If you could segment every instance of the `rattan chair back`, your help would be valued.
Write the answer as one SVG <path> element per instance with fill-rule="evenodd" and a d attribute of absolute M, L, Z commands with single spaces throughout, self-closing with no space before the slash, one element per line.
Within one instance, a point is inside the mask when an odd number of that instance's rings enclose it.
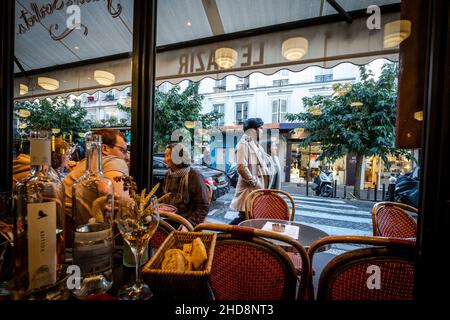
<path fill-rule="evenodd" d="M 297 274 L 291 260 L 285 251 L 279 246 L 267 241 L 271 239 L 286 242 L 294 248 L 302 259 L 303 273 L 299 283 L 299 296 L 302 300 L 307 298 L 306 285 L 310 270 L 308 257 L 304 248 L 296 241 L 291 238 L 272 232 L 245 227 L 214 224 L 199 224 L 194 231 L 201 231 L 206 230 L 219 232 L 217 239 L 211 273 L 211 287 L 216 299 L 221 300 L 292 300 L 296 299 Z"/>

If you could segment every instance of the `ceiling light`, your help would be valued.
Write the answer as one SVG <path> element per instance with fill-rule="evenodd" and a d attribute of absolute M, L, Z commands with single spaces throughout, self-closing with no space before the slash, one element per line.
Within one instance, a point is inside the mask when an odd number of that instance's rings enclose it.
<path fill-rule="evenodd" d="M 319 106 L 312 106 L 311 108 L 310 106 L 309 112 L 313 115 L 317 116 L 322 114 L 322 112 Z"/>
<path fill-rule="evenodd" d="M 195 127 L 195 125 L 194 121 L 185 121 L 184 124 L 186 128 L 191 129 Z"/>
<path fill-rule="evenodd" d="M 112 85 L 115 81 L 115 75 L 109 72 L 101 70 L 95 70 L 94 73 L 94 78 L 99 84 L 104 86 L 108 86 Z"/>
<path fill-rule="evenodd" d="M 58 89 L 59 87 L 59 81 L 55 79 L 47 77 L 38 77 L 38 85 L 42 88 L 49 91 L 53 91 Z"/>
<path fill-rule="evenodd" d="M 307 39 L 302 37 L 295 37 L 285 40 L 282 44 L 282 53 L 283 57 L 290 61 L 294 61 L 299 60 L 307 53 L 309 45 L 309 43 Z"/>
<path fill-rule="evenodd" d="M 417 111 L 419 112 L 415 112 L 414 115 L 414 119 L 418 121 L 423 121 L 423 111 Z"/>
<path fill-rule="evenodd" d="M 19 117 L 24 118 L 26 118 L 30 116 L 31 115 L 30 111 L 29 111 L 25 109 L 20 109 L 19 112 Z"/>
<path fill-rule="evenodd" d="M 224 48 L 220 48 L 216 49 L 215 54 L 215 61 L 217 65 L 221 68 L 226 69 L 232 68 L 236 63 L 238 54 L 236 50 L 235 50 L 231 48 L 222 47 Z"/>
<path fill-rule="evenodd" d="M 74 48 L 75 50 L 79 50 L 79 46 L 75 46 Z"/>
<path fill-rule="evenodd" d="M 397 20 L 392 22 L 385 24 L 384 31 L 384 48 L 392 48 L 397 46 L 403 41 L 409 37 L 411 33 L 411 21 L 407 20 Z"/>
<path fill-rule="evenodd" d="M 186 25 L 189 27 L 193 26 L 191 25 L 193 24 L 189 21 L 188 20 Z"/>
<path fill-rule="evenodd" d="M 27 85 L 23 84 L 19 84 L 19 93 L 20 95 L 24 95 L 28 93 L 29 91 L 29 89 Z"/>

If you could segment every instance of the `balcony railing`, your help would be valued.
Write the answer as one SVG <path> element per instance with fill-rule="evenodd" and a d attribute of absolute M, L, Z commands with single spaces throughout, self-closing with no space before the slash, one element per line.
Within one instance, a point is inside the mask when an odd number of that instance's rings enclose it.
<path fill-rule="evenodd" d="M 213 88 L 215 94 L 216 93 L 225 92 L 226 90 L 226 86 L 217 86 Z"/>
<path fill-rule="evenodd" d="M 333 79 L 333 74 L 326 74 L 322 75 L 316 75 L 315 78 L 315 82 L 325 82 L 332 81 Z"/>
<path fill-rule="evenodd" d="M 248 83 L 244 83 L 242 84 L 236 84 L 236 90 L 245 90 L 249 89 L 249 85 Z"/>

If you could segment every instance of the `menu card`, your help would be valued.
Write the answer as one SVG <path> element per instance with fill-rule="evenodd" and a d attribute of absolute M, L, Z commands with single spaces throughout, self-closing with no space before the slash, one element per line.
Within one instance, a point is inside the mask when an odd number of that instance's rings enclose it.
<path fill-rule="evenodd" d="M 275 224 L 281 224 L 285 226 L 285 228 L 283 232 L 278 232 L 278 233 L 291 237 L 296 240 L 298 239 L 299 233 L 299 226 L 291 225 L 282 223 L 272 222 L 266 222 L 262 229 L 262 230 L 271 231 L 275 231 L 272 229 L 272 225 Z"/>

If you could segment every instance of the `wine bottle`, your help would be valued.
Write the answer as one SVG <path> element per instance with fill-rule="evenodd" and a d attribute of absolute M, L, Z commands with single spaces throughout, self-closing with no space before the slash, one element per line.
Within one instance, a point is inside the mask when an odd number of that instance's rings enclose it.
<path fill-rule="evenodd" d="M 30 135 L 30 146 L 31 166 L 30 175 L 16 184 L 17 204 L 17 209 L 14 221 L 14 273 L 17 279 L 16 283 L 20 288 L 15 288 L 24 292 L 39 289 L 56 283 L 64 262 L 65 255 L 64 232 L 64 198 L 65 194 L 63 185 L 51 168 L 51 132 L 33 130 Z"/>
<path fill-rule="evenodd" d="M 112 286 L 113 230 L 112 232 L 114 208 L 114 191 L 112 181 L 104 176 L 102 170 L 102 137 L 98 135 L 86 135 L 86 173 L 74 183 L 72 196 L 72 216 L 74 227 L 74 264 L 80 267 L 82 280 L 81 287 L 73 292 L 77 297 L 84 297 L 91 294 L 97 294 L 105 292 Z"/>

